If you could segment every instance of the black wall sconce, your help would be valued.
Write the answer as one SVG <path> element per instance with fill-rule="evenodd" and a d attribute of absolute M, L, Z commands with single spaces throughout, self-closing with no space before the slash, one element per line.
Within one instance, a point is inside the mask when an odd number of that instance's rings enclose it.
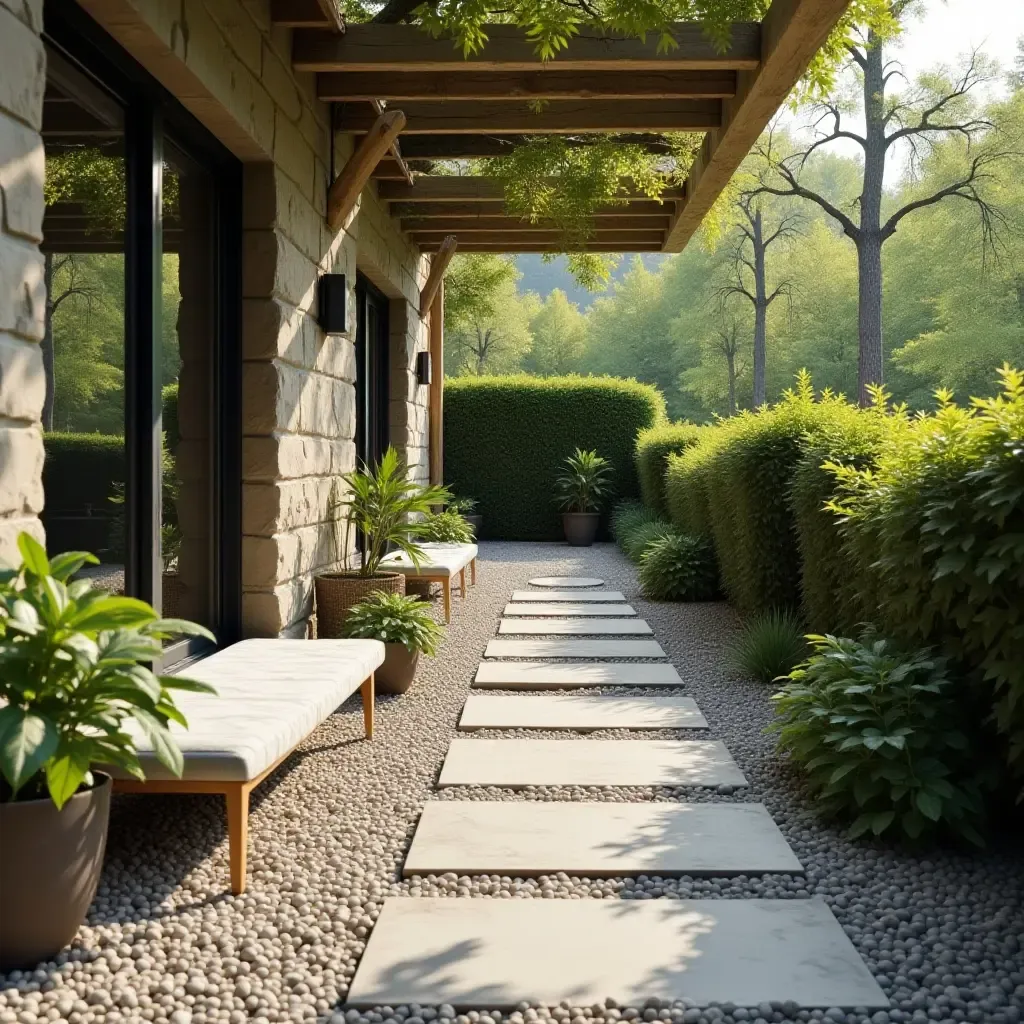
<path fill-rule="evenodd" d="M 321 328 L 326 334 L 339 334 L 348 332 L 347 314 L 348 294 L 346 275 L 342 274 L 325 274 L 320 276 L 318 284 L 318 317 Z"/>
<path fill-rule="evenodd" d="M 416 373 L 418 385 L 430 385 L 432 377 L 432 363 L 430 351 L 422 351 L 417 353 L 416 362 Z"/>

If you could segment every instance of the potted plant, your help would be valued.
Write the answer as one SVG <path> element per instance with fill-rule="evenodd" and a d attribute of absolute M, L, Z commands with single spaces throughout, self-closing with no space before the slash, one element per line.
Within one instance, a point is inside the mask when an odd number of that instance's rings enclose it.
<path fill-rule="evenodd" d="M 469 543 L 473 542 L 473 533 L 470 526 L 465 517 L 453 510 L 449 504 L 445 511 L 428 515 L 423 522 L 419 539 L 432 542 L 452 544 Z"/>
<path fill-rule="evenodd" d="M 426 603 L 415 597 L 397 593 L 375 592 L 350 609 L 343 628 L 346 637 L 377 639 L 385 643 L 385 660 L 375 672 L 375 688 L 380 692 L 402 694 L 408 690 L 414 678 L 420 654 L 434 655 L 443 633 L 443 627 L 434 620 Z"/>
<path fill-rule="evenodd" d="M 405 575 L 380 570 L 381 562 L 391 549 L 398 548 L 418 568 L 424 556 L 416 541 L 423 533 L 422 517 L 428 514 L 432 506 L 444 503 L 450 496 L 445 487 L 424 486 L 407 478 L 406 469 L 393 446 L 389 446 L 375 469 L 365 466 L 340 478 L 349 491 L 345 498 L 341 498 L 337 487 L 333 487 L 329 501 L 328 518 L 332 526 L 333 564 L 344 565 L 354 534 L 361 538 L 358 568 L 318 573 L 314 582 L 317 616 L 317 635 L 322 638 L 342 637 L 342 626 L 351 608 L 373 591 L 405 593 Z M 343 536 L 339 525 L 344 522 Z"/>
<path fill-rule="evenodd" d="M 567 542 L 572 546 L 591 546 L 597 535 L 601 502 L 610 489 L 608 479 L 611 473 L 611 465 L 595 451 L 587 451 L 577 448 L 574 453 L 565 460 L 565 471 L 556 479 L 556 497 L 563 511 L 563 526 Z"/>
<path fill-rule="evenodd" d="M 93 555 L 72 551 L 49 559 L 39 543 L 24 532 L 17 541 L 23 562 L 19 569 L 0 569 L 0 834 L 3 838 L 0 880 L 0 971 L 32 966 L 53 956 L 72 940 L 95 894 L 103 860 L 112 780 L 94 766 L 111 765 L 140 780 L 144 778 L 129 723 L 148 740 L 163 765 L 180 776 L 183 758 L 168 727 L 171 721 L 187 724 L 173 701 L 173 689 L 212 692 L 209 686 L 176 676 L 157 676 L 146 666 L 160 657 L 163 640 L 179 634 L 214 637 L 200 625 L 160 618 L 147 603 L 97 589 L 86 579 L 68 582 L 86 563 L 99 564 Z"/>
<path fill-rule="evenodd" d="M 462 497 L 448 502 L 446 510 L 458 513 L 472 529 L 474 539 L 479 537 L 483 519 L 482 515 L 474 511 L 478 506 L 478 501 L 470 497 Z"/>

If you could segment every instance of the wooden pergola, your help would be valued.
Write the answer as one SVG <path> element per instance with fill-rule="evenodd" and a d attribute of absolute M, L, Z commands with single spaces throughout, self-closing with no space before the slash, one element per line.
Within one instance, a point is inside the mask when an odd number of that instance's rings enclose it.
<path fill-rule="evenodd" d="M 526 222 L 506 211 L 500 182 L 482 177 L 430 174 L 431 161 L 488 157 L 510 152 L 530 136 L 561 135 L 582 146 L 601 134 L 639 143 L 656 153 L 666 152 L 665 133 L 702 132 L 705 139 L 681 189 L 666 190 L 659 201 L 649 199 L 624 180 L 620 201 L 597 212 L 582 249 L 613 252 L 678 251 L 683 248 L 762 131 L 787 97 L 847 6 L 850 0 L 774 0 L 763 22 L 734 24 L 726 47 L 717 48 L 698 24 L 676 24 L 671 30 L 677 46 L 659 52 L 657 38 L 642 40 L 585 29 L 550 61 L 542 62 L 524 31 L 509 25 L 490 25 L 485 48 L 465 58 L 450 40 L 432 38 L 415 25 L 373 23 L 344 26 L 333 14 L 333 0 L 274 0 L 275 21 L 293 27 L 293 64 L 298 70 L 316 73 L 318 96 L 334 105 L 335 128 L 363 136 L 332 190 L 330 220 L 340 225 L 371 175 L 404 230 L 423 252 L 437 252 L 454 235 L 462 252 L 564 251 L 567 242 L 555 224 Z"/>

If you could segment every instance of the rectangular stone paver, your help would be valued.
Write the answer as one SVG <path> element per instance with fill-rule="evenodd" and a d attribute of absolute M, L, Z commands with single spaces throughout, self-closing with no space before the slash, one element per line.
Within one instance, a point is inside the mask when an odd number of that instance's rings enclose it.
<path fill-rule="evenodd" d="M 670 664 L 593 662 L 563 664 L 555 662 L 520 662 L 484 661 L 479 665 L 472 685 L 476 688 L 523 690 L 568 689 L 607 686 L 677 687 L 683 686 L 682 680 L 674 666 Z"/>
<path fill-rule="evenodd" d="M 662 875 L 728 875 L 773 872 L 803 873 L 802 865 L 763 805 L 752 803 L 635 803 L 504 801 L 435 801 L 426 803 L 402 871 L 405 876 L 453 871 L 459 874 L 500 874 L 525 877 L 564 872 L 585 877 L 633 876 L 644 873 Z"/>
<path fill-rule="evenodd" d="M 620 1006 L 641 1006 L 649 996 L 665 1000 L 689 999 L 700 1005 L 729 1002 L 747 1007 L 773 1001 L 791 1001 L 803 1008 L 889 1008 L 889 1001 L 822 900 L 603 900 L 392 897 L 385 900 L 348 994 L 350 1005 L 449 1004 L 459 1009 L 511 1008 L 521 1000 L 556 1006 L 562 999 L 584 1007 L 613 997 Z"/>
<path fill-rule="evenodd" d="M 560 602 L 549 603 L 535 602 L 508 603 L 503 610 L 503 616 L 552 616 L 556 617 L 577 616 L 629 617 L 637 615 L 632 605 L 616 603 L 599 604 Z"/>
<path fill-rule="evenodd" d="M 673 695 L 563 694 L 470 694 L 466 701 L 459 724 L 461 730 L 484 728 L 596 729 L 668 729 L 707 728 L 708 724 L 693 698 Z"/>
<path fill-rule="evenodd" d="M 531 619 L 525 618 L 510 618 L 500 620 L 498 630 L 499 634 L 544 635 L 650 635 L 654 632 L 645 620 L 637 619 L 569 618 L 564 619 L 550 618 Z"/>
<path fill-rule="evenodd" d="M 484 655 L 488 658 L 512 658 L 533 659 L 554 658 L 611 659 L 634 658 L 666 658 L 665 652 L 657 642 L 652 640 L 607 639 L 493 639 L 488 642 Z"/>
<path fill-rule="evenodd" d="M 456 738 L 451 741 L 438 782 L 438 786 L 485 785 L 512 787 L 574 785 L 583 786 L 747 786 L 746 779 L 721 741 L 560 739 L 480 739 Z"/>
<path fill-rule="evenodd" d="M 570 590 L 522 591 L 514 591 L 510 599 L 513 602 L 579 602 L 584 600 L 589 603 L 600 602 L 621 603 L 625 601 L 624 595 L 618 591 L 603 591 L 571 589 Z"/>

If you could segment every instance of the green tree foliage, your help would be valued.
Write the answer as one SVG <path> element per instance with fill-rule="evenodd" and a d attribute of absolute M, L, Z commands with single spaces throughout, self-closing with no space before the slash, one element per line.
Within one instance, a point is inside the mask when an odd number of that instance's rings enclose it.
<path fill-rule="evenodd" d="M 523 370 L 544 376 L 568 374 L 583 369 L 583 357 L 586 346 L 586 321 L 579 309 L 560 289 L 554 289 L 545 299 L 530 320 L 530 330 L 532 337 L 532 347 L 523 362 Z"/>

